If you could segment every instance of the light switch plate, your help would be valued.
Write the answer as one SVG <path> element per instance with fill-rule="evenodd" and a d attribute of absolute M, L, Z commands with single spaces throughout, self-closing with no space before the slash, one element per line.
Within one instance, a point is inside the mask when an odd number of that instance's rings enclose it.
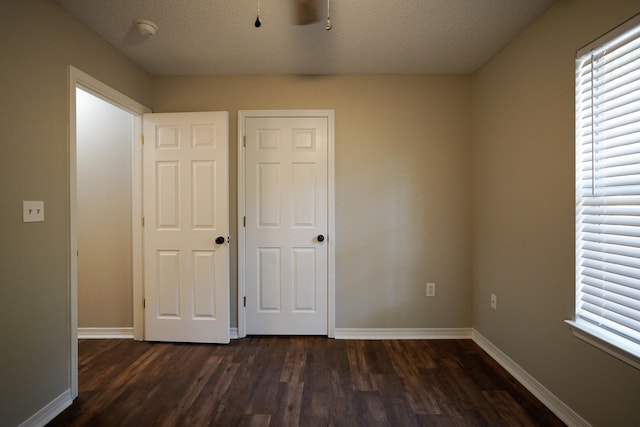
<path fill-rule="evenodd" d="M 44 201 L 23 201 L 23 222 L 44 222 Z"/>

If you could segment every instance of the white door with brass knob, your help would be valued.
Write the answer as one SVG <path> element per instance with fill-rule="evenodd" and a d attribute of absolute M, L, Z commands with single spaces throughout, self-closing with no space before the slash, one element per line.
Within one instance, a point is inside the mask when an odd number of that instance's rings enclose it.
<path fill-rule="evenodd" d="M 244 146 L 240 154 L 244 156 L 244 177 L 245 203 L 242 221 L 244 225 L 244 272 L 246 334 L 309 335 L 328 335 L 328 305 L 329 249 L 328 159 L 329 117 L 253 117 L 247 114 L 241 126 L 244 130 Z"/>
<path fill-rule="evenodd" d="M 144 282 L 145 304 L 145 340 L 220 343 L 229 343 L 229 247 L 227 237 L 229 233 L 228 208 L 228 112 L 202 112 L 198 113 L 170 113 L 144 115 L 144 204 Z"/>

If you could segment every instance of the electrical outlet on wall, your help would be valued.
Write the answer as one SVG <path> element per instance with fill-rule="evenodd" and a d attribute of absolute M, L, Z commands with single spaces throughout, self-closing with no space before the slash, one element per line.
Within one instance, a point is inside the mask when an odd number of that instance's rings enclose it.
<path fill-rule="evenodd" d="M 493 294 L 492 292 L 490 300 L 490 305 L 492 309 L 496 310 L 497 308 L 497 298 L 496 294 Z"/>
<path fill-rule="evenodd" d="M 429 297 L 434 297 L 436 292 L 436 284 L 434 283 L 426 283 L 426 296 Z"/>

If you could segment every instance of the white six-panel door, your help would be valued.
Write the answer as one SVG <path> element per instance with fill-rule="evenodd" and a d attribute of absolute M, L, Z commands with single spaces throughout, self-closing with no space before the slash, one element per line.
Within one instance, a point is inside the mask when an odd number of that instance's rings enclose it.
<path fill-rule="evenodd" d="M 247 117 L 244 125 L 246 138 L 245 157 L 245 270 L 244 275 L 246 299 L 245 313 L 247 334 L 284 334 L 328 335 L 328 237 L 328 173 L 327 163 L 328 117 Z"/>
<path fill-rule="evenodd" d="M 203 113 L 165 113 L 144 115 L 144 122 L 143 174 L 144 198 L 144 282 L 145 304 L 145 339 L 155 341 L 173 341 L 229 343 L 229 248 L 227 239 L 229 235 L 228 206 L 228 112 L 208 112 Z"/>

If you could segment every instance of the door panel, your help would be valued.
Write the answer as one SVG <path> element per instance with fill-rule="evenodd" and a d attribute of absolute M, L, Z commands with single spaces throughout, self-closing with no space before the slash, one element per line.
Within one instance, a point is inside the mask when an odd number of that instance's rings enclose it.
<path fill-rule="evenodd" d="M 192 253 L 192 258 L 194 277 L 194 318 L 199 319 L 216 318 L 216 301 L 215 286 L 212 286 L 212 282 L 211 278 L 215 278 L 216 274 L 216 251 L 197 251 Z"/>
<path fill-rule="evenodd" d="M 207 229 L 212 230 L 216 228 L 215 207 L 216 203 L 215 199 L 216 191 L 216 182 L 215 161 L 197 161 L 193 163 L 191 188 L 193 193 L 192 199 L 193 203 L 192 210 L 192 223 L 194 228 L 199 229 Z"/>
<path fill-rule="evenodd" d="M 257 291 L 259 304 L 258 309 L 259 312 L 272 312 L 277 313 L 281 311 L 282 307 L 282 303 L 281 298 L 282 292 L 281 288 L 282 284 L 281 279 L 281 263 L 280 248 L 257 248 L 259 254 L 258 259 L 258 287 Z"/>
<path fill-rule="evenodd" d="M 158 315 L 163 318 L 168 318 L 172 317 L 177 318 L 180 314 L 180 252 L 176 251 L 159 251 L 156 252 L 156 258 L 158 295 Z"/>
<path fill-rule="evenodd" d="M 318 241 L 317 236 L 327 234 L 328 206 L 327 202 L 328 174 L 327 168 L 328 120 L 322 117 L 247 117 L 245 125 L 246 138 L 245 161 L 245 201 L 246 217 L 245 244 L 246 329 L 248 334 L 327 334 L 328 251 L 326 241 Z"/>
<path fill-rule="evenodd" d="M 162 230 L 175 229 L 179 229 L 179 203 L 180 199 L 179 176 L 179 163 L 174 161 L 166 162 L 158 161 L 156 164 L 156 178 L 155 187 L 157 196 L 155 207 L 156 208 L 157 228 Z"/>
<path fill-rule="evenodd" d="M 258 164 L 257 183 L 258 188 L 257 201 L 258 223 L 260 228 L 279 228 L 281 215 L 280 212 L 280 202 L 281 198 L 280 193 L 280 164 L 273 164 L 264 163 Z"/>
<path fill-rule="evenodd" d="M 316 292 L 315 275 L 308 273 L 316 271 L 316 257 L 315 251 L 311 249 L 301 248 L 293 248 L 293 274 L 294 272 L 293 282 L 294 300 L 293 311 L 298 313 L 305 312 L 314 312 L 316 309 Z"/>
<path fill-rule="evenodd" d="M 227 239 L 229 234 L 228 215 L 228 114 L 224 112 L 211 113 L 184 113 L 150 114 L 144 116 L 145 143 L 144 148 L 144 204 L 145 226 L 144 232 L 145 286 L 145 339 L 155 341 L 176 341 L 229 343 L 229 250 Z M 224 243 L 219 244 L 214 241 L 219 236 L 224 237 Z"/>

